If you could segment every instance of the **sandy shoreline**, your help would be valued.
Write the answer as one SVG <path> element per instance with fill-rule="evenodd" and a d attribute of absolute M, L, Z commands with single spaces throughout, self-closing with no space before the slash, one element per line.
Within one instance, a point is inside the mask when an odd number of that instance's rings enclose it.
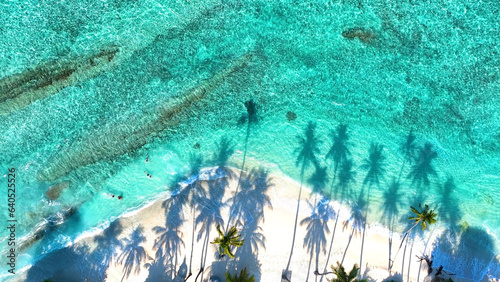
<path fill-rule="evenodd" d="M 242 207 L 259 207 L 251 211 L 245 210 L 239 227 L 247 243 L 236 251 L 236 259 L 225 258 L 218 260 L 216 247 L 210 244 L 204 249 L 205 243 L 216 238 L 215 225 L 211 225 L 208 235 L 200 230 L 205 222 L 200 215 L 210 214 L 216 207 L 206 203 L 194 208 L 187 202 L 179 206 L 171 199 L 181 199 L 183 193 L 171 198 L 165 192 L 165 197 L 158 199 L 139 210 L 120 217 L 107 229 L 79 239 L 71 246 L 39 262 L 14 280 L 19 281 L 50 278 L 56 281 L 72 278 L 76 281 L 98 281 L 104 278 L 108 281 L 145 281 L 183 281 L 191 268 L 192 276 L 186 281 L 194 281 L 203 265 L 204 270 L 200 277 L 206 282 L 212 275 L 224 279 L 224 272 L 228 270 L 234 274 L 246 266 L 249 273 L 255 275 L 257 281 L 279 281 L 289 259 L 300 184 L 284 176 L 254 170 L 242 180 L 239 190 L 245 192 L 252 201 L 239 200 Z M 350 216 L 349 208 L 330 201 L 324 206 L 340 212 L 328 265 L 341 261 L 345 253 L 344 265 L 349 271 L 354 263 L 360 264 L 361 246 L 364 245 L 361 269 L 363 276 L 371 281 L 401 280 L 403 249 L 399 254 L 390 274 L 388 270 L 389 254 L 389 231 L 379 226 L 367 226 L 362 244 L 362 229 L 349 240 L 352 233 L 352 224 L 343 225 Z M 291 281 L 321 281 L 321 276 L 315 277 L 314 273 L 317 263 L 319 272 L 323 273 L 336 218 L 332 215 L 326 223 L 330 232 L 307 232 L 307 224 L 299 224 L 303 219 L 311 216 L 311 203 L 320 202 L 320 196 L 311 194 L 305 185 L 302 191 L 295 244 L 289 268 L 292 272 Z M 230 203 L 238 182 L 239 170 L 231 168 L 232 180 L 226 177 L 209 181 L 197 181 L 206 192 L 212 191 L 211 197 L 226 202 L 227 206 L 221 208 L 220 216 L 211 216 L 215 221 L 223 219 L 225 228 L 229 217 Z M 411 258 L 408 250 L 405 255 L 404 281 L 408 281 L 408 263 L 410 264 L 409 281 L 423 281 L 428 272 L 424 261 L 421 266 L 415 256 L 424 253 L 425 242 L 414 242 Z M 143 255 L 143 259 L 134 262 L 133 257 L 121 257 L 124 248 Z M 318 244 L 319 256 L 303 247 L 306 236 L 312 244 L 313 252 Z M 400 234 L 393 234 L 392 257 L 400 244 Z M 193 218 L 201 217 L 194 233 L 194 244 L 192 249 L 193 231 Z M 266 184 L 264 189 L 258 191 L 256 182 Z M 154 241 L 162 246 L 163 253 L 159 253 Z M 468 281 L 453 277 L 454 281 Z M 272 207 L 265 205 L 267 198 Z M 120 241 L 123 247 L 117 247 Z M 163 208 L 167 203 L 168 209 Z"/>

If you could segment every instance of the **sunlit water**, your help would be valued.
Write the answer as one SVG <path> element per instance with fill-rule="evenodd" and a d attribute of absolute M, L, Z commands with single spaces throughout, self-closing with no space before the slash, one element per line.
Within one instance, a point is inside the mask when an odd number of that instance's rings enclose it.
<path fill-rule="evenodd" d="M 340 123 L 347 124 L 355 180 L 350 193 L 336 196 L 335 201 L 355 202 L 367 172 L 362 166 L 372 142 L 383 145 L 385 172 L 381 175 L 379 185 L 370 186 L 369 219 L 370 223 L 387 222 L 383 216 L 384 196 L 393 179 L 398 179 L 404 158 L 399 148 L 412 128 L 418 144 L 431 143 L 438 156 L 431 163 L 437 175 L 430 175 L 430 184 L 418 188 L 408 177 L 412 165 L 407 162 L 403 168 L 399 193 L 396 232 L 405 231 L 409 206 L 424 202 L 445 216 L 435 228 L 470 229 L 470 233 L 462 233 L 463 242 L 482 238 L 472 252 L 463 246 L 456 251 L 466 262 L 459 266 L 453 257 L 439 251 L 434 254 L 440 263 L 466 277 L 478 279 L 487 273 L 498 276 L 498 265 L 489 262 L 498 253 L 500 228 L 500 102 L 498 14 L 500 7 L 496 1 L 469 2 L 369 1 L 313 1 L 301 2 L 235 1 L 231 4 L 202 1 L 198 3 L 142 1 L 70 2 L 55 4 L 43 2 L 3 3 L 0 8 L 1 32 L 0 76 L 5 77 L 25 70 L 42 62 L 68 56 L 83 55 L 112 45 L 120 48 L 118 65 L 94 78 L 63 89 L 56 94 L 0 118 L 0 168 L 4 176 L 11 167 L 16 168 L 16 217 L 18 221 L 17 238 L 22 237 L 45 221 L 50 215 L 70 207 L 78 207 L 77 212 L 64 224 L 57 227 L 38 243 L 20 254 L 18 268 L 32 263 L 48 252 L 67 244 L 83 233 L 100 227 L 124 213 L 141 207 L 188 174 L 193 154 L 202 156 L 204 165 L 213 167 L 221 140 L 227 139 L 235 146 L 227 164 L 240 168 L 245 148 L 246 124 L 237 122 L 246 114 L 245 101 L 253 99 L 257 106 L 259 121 L 250 127 L 247 151 L 247 165 L 263 166 L 273 172 L 283 172 L 300 182 L 301 162 L 297 163 L 299 136 L 304 138 L 308 122 L 314 122 L 319 151 L 316 155 L 320 166 L 329 168 L 324 191 L 330 191 L 333 166 L 325 157 L 333 142 L 331 134 Z M 168 98 L 185 92 L 226 68 L 240 56 L 252 53 L 251 61 L 199 102 L 175 116 L 176 121 L 163 132 L 148 137 L 148 144 L 123 156 L 80 168 L 59 179 L 73 182 L 55 202 L 46 198 L 45 191 L 56 182 L 39 182 L 36 174 L 48 166 L 52 158 L 77 140 L 122 123 L 139 128 L 159 104 L 168 103 Z M 342 33 L 352 28 L 362 28 L 368 38 L 349 38 Z M 314 165 L 305 169 L 304 182 L 315 173 Z M 122 200 L 111 199 L 107 194 L 124 195 Z M 289 111 L 296 114 L 296 120 L 286 118 Z M 0 242 L 3 251 L 8 243 L 4 239 Z M 7 193 L 2 193 L 2 202 L 7 203 Z M 4 207 L 1 219 L 8 217 Z M 6 176 L 1 183 L 7 189 Z M 2 229 L 2 237 L 9 235 Z"/>

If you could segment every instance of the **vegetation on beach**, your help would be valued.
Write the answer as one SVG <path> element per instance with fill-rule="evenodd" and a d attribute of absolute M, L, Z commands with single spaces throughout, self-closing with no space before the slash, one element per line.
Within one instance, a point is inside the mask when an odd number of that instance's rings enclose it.
<path fill-rule="evenodd" d="M 334 272 L 332 273 L 336 275 L 336 278 L 330 279 L 327 278 L 327 281 L 332 282 L 366 282 L 369 280 L 365 279 L 361 279 L 361 280 L 356 279 L 358 275 L 359 268 L 357 264 L 355 264 L 349 273 L 346 272 L 344 266 L 338 262 L 337 261 L 337 266 L 335 266 L 331 265 L 332 271 Z"/>
<path fill-rule="evenodd" d="M 241 234 L 239 234 L 235 226 L 232 226 L 227 233 L 222 232 L 220 225 L 217 225 L 217 231 L 220 237 L 216 238 L 211 244 L 218 244 L 220 254 L 219 257 L 222 257 L 227 254 L 230 258 L 234 258 L 234 255 L 231 249 L 232 246 L 237 247 L 241 247 L 245 240 L 241 238 Z"/>
<path fill-rule="evenodd" d="M 242 269 L 239 275 L 237 274 L 236 274 L 233 276 L 228 272 L 225 273 L 226 282 L 255 282 L 255 280 L 254 275 L 249 276 L 251 275 L 247 272 L 247 268 L 246 267 Z"/>

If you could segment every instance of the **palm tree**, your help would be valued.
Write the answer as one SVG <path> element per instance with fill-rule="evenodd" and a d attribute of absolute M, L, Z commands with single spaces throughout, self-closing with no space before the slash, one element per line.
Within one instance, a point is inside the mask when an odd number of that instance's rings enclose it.
<path fill-rule="evenodd" d="M 220 237 L 211 242 L 211 244 L 218 244 L 219 246 L 219 251 L 220 253 L 219 257 L 222 257 L 227 254 L 230 258 L 234 258 L 234 255 L 231 251 L 231 246 L 240 247 L 242 246 L 245 240 L 241 240 L 241 234 L 237 234 L 237 230 L 235 226 L 232 226 L 227 233 L 228 234 L 224 234 L 221 230 L 220 225 L 219 223 L 217 226 L 217 233 L 218 231 Z"/>
<path fill-rule="evenodd" d="M 144 243 L 146 239 L 144 235 L 142 235 L 143 228 L 139 225 L 133 232 L 130 239 L 124 239 L 125 243 L 125 247 L 122 254 L 118 257 L 118 261 L 122 264 L 124 264 L 124 272 L 123 276 L 121 280 L 122 281 L 131 274 L 133 268 L 135 267 L 134 273 L 137 274 L 139 273 L 141 265 L 145 261 L 148 256 L 144 248 L 139 244 Z"/>
<path fill-rule="evenodd" d="M 397 253 L 396 254 L 394 260 L 391 262 L 395 263 L 394 262 L 401 248 L 404 241 L 407 237 L 410 231 L 420 223 L 422 230 L 426 230 L 427 226 L 432 224 L 436 222 L 437 213 L 434 212 L 434 210 L 429 210 L 429 207 L 426 203 L 423 209 L 422 208 L 420 203 L 419 205 L 420 211 L 419 211 L 412 206 L 410 207 L 412 211 L 415 215 L 411 217 L 409 217 L 409 220 L 413 220 L 415 221 L 408 231 L 406 232 L 405 233 L 402 240 Z"/>
<path fill-rule="evenodd" d="M 254 275 L 249 276 L 246 267 L 242 269 L 238 277 L 237 273 L 233 276 L 228 272 L 227 271 L 224 275 L 226 279 L 226 282 L 255 282 L 255 280 Z"/>
<path fill-rule="evenodd" d="M 362 280 L 355 279 L 358 275 L 359 268 L 357 264 L 354 264 L 354 265 L 351 271 L 347 274 L 343 265 L 338 262 L 337 263 L 337 267 L 331 266 L 333 272 L 337 277 L 333 279 L 327 279 L 327 281 L 332 282 L 366 282 L 369 280 L 365 279 L 360 279 Z"/>

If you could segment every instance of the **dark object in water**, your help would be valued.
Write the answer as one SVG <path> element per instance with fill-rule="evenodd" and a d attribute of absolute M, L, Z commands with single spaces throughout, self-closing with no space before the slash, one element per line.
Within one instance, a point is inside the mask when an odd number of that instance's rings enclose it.
<path fill-rule="evenodd" d="M 69 181 L 64 181 L 51 186 L 49 188 L 45 193 L 48 199 L 49 198 L 50 200 L 54 200 L 60 197 L 61 192 L 66 189 L 70 187 L 71 183 L 71 181 L 67 180 Z"/>
<path fill-rule="evenodd" d="M 66 221 L 75 214 L 78 208 L 76 207 L 70 207 L 49 216 L 45 218 L 43 222 L 34 230 L 32 234 L 28 236 L 28 238 L 22 241 L 19 246 L 20 251 L 24 250 L 32 245 L 44 237 L 50 232 L 51 232 Z"/>
<path fill-rule="evenodd" d="M 286 116 L 289 122 L 290 121 L 294 121 L 297 117 L 296 113 L 292 112 L 293 111 L 288 111 L 286 114 Z"/>
<path fill-rule="evenodd" d="M 198 142 L 194 144 L 193 148 L 196 149 L 200 149 L 200 145 Z"/>
<path fill-rule="evenodd" d="M 251 123 L 256 123 L 258 120 L 257 113 L 257 109 L 256 104 L 252 101 L 254 100 L 249 100 L 244 103 L 244 104 L 246 108 L 248 116 L 248 121 Z"/>
<path fill-rule="evenodd" d="M 250 116 L 255 115 L 257 111 L 256 108 L 256 104 L 252 101 L 254 100 L 249 100 L 244 103 L 247 110 L 248 115 Z"/>
<path fill-rule="evenodd" d="M 374 32 L 367 29 L 358 27 L 354 27 L 346 30 L 342 32 L 342 36 L 349 39 L 353 39 L 357 38 L 364 43 L 370 44 L 375 42 L 374 41 L 378 38 Z"/>
<path fill-rule="evenodd" d="M 0 115 L 10 113 L 28 106 L 33 102 L 50 96 L 69 86 L 72 86 L 95 77 L 104 71 L 108 70 L 115 58 L 119 50 L 116 46 L 105 48 L 95 54 L 84 56 L 67 57 L 54 61 L 45 62 L 38 65 L 31 69 L 28 69 L 20 73 L 8 76 L 0 79 Z"/>

